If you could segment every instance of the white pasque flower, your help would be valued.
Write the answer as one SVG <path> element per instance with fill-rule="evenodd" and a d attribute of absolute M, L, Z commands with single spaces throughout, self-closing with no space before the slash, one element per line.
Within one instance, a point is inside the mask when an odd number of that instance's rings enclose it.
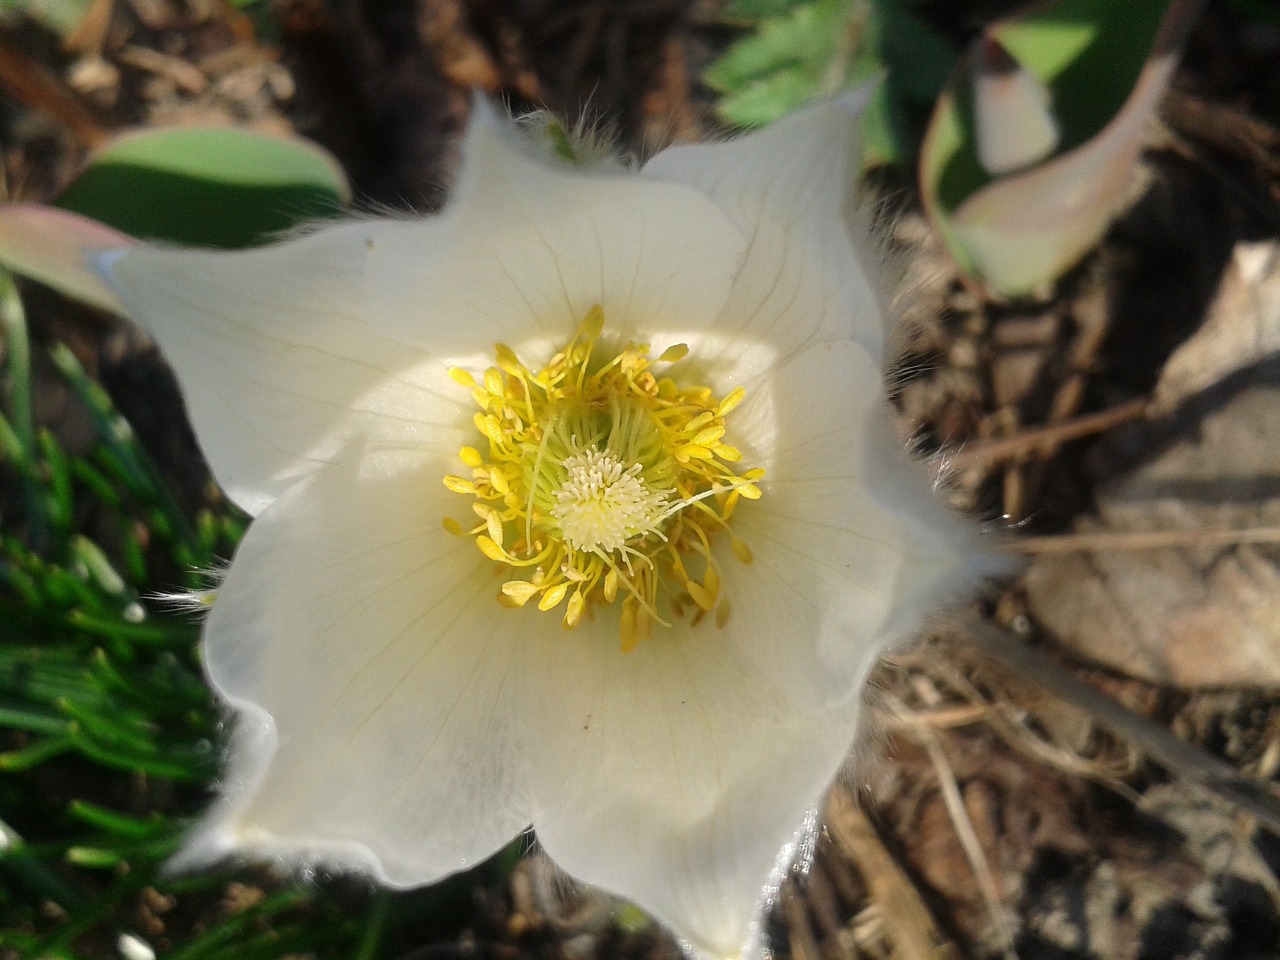
<path fill-rule="evenodd" d="M 875 254 L 851 224 L 857 102 L 826 103 L 735 142 L 666 149 L 637 171 L 576 169 L 548 162 L 481 104 L 466 136 L 457 188 L 442 215 L 421 220 L 364 220 L 328 227 L 265 249 L 233 253 L 130 247 L 99 258 L 127 311 L 153 333 L 177 371 L 202 448 L 227 494 L 256 517 L 219 588 L 203 634 L 208 677 L 238 717 L 222 795 L 181 857 L 192 864 L 236 853 L 368 872 L 392 887 L 425 884 L 486 858 L 532 824 L 545 851 L 570 874 L 636 901 L 701 954 L 727 958 L 757 949 L 763 898 L 795 833 L 837 775 L 856 734 L 865 676 L 886 645 L 917 630 L 936 604 L 973 585 L 983 566 L 968 527 L 940 506 L 893 436 L 882 398 L 883 314 L 870 278 Z"/>

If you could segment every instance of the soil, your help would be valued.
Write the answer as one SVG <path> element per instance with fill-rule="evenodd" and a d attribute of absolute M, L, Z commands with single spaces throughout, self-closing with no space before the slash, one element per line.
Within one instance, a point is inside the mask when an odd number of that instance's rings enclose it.
<path fill-rule="evenodd" d="M 950 629 L 883 664 L 873 681 L 876 745 L 836 791 L 811 856 L 782 887 L 768 928 L 775 953 L 803 960 L 1013 956 L 1033 960 L 1275 957 L 1280 954 L 1280 843 L 1275 828 L 1223 798 L 1219 783 L 1169 761 L 1141 727 L 1116 730 L 1081 702 L 1058 697 Z M 0 20 L 0 144 L 9 199 L 44 202 L 57 194 L 93 146 L 131 126 L 210 122 L 295 130 L 324 144 L 343 164 L 363 205 L 429 211 L 441 203 L 473 87 L 508 100 L 516 110 L 543 104 L 568 118 L 606 118 L 623 144 L 640 153 L 717 133 L 712 97 L 697 77 L 733 36 L 712 0 L 389 0 L 379 3 L 278 0 L 239 10 L 222 0 L 90 0 L 83 26 L 64 39 L 24 18 Z M 1149 186 L 1097 250 L 1041 300 L 1003 304 L 960 277 L 921 215 L 906 175 L 881 173 L 886 229 L 912 265 L 909 325 L 894 401 L 921 454 L 951 466 L 949 496 L 986 523 L 1030 540 L 1089 531 L 1117 535 L 1106 499 L 1172 443 L 1196 444 L 1203 422 L 1177 406 L 1152 420 L 1148 405 L 1168 357 L 1200 327 L 1238 246 L 1280 234 L 1280 32 L 1246 15 L 1244 4 L 1209 4 L 1196 29 L 1141 171 Z M 1141 718 L 1226 764 L 1272 803 L 1280 758 L 1280 679 L 1253 677 L 1202 684 L 1216 644 L 1233 642 L 1210 622 L 1176 680 L 1073 648 L 1056 624 L 1066 596 L 1014 576 L 984 597 L 979 613 Z M 610 900 L 569 888 L 536 853 L 512 871 L 477 875 L 456 897 L 450 922 L 388 947 L 387 957 L 677 957 L 676 945 L 648 925 L 614 926 Z M 64 340 L 104 384 L 190 505 L 212 495 L 172 377 L 145 338 L 123 325 L 34 292 L 28 305 L 36 341 Z M 914 7 L 957 41 L 1006 4 L 925 2 Z M 40 378 L 40 416 L 74 450 L 79 416 L 50 376 Z M 145 928 L 209 924 L 210 915 L 143 895 L 136 906 Z M 1218 545 L 1213 562 L 1249 552 L 1254 577 L 1280 562 L 1274 542 Z M 1091 553 L 1130 566 L 1125 540 L 1101 540 Z M 1159 613 L 1150 596 L 1124 609 L 1131 622 Z M 1280 661 L 1274 617 L 1258 655 Z M 1165 531 L 1163 500 L 1137 521 Z M 1195 541 L 1168 546 L 1167 563 L 1183 564 Z M 1215 502 L 1229 497 L 1217 474 L 1201 492 Z M 1260 509 L 1277 496 L 1273 483 L 1248 494 Z M 1103 596 L 1115 597 L 1117 579 L 1103 577 Z M 270 879 L 238 891 L 260 897 Z M 1030 550 L 1033 572 L 1047 556 Z M 1246 369 L 1239 389 L 1259 382 Z"/>

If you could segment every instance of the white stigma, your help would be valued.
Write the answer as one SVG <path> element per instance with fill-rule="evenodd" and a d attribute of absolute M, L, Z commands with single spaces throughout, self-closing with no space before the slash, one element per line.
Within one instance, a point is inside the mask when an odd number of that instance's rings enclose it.
<path fill-rule="evenodd" d="M 565 541 L 576 550 L 610 552 L 622 548 L 628 539 L 653 531 L 667 514 L 669 503 L 665 493 L 652 491 L 640 477 L 642 467 L 639 462 L 627 466 L 611 453 L 590 447 L 581 453 L 569 456 L 561 463 L 568 476 L 554 494 L 556 503 L 551 512 L 558 522 Z"/>

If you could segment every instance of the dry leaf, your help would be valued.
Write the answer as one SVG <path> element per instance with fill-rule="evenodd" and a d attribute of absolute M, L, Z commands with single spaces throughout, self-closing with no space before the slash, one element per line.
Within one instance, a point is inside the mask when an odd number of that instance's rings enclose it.
<path fill-rule="evenodd" d="M 1280 550 L 1264 545 L 1218 545 L 1187 549 L 1103 550 L 1037 558 L 1027 573 L 1026 588 L 1032 614 L 1075 654 L 1151 682 L 1186 688 L 1226 686 L 1280 688 Z M 1098 487 L 1098 517 L 1081 523 L 1080 530 L 1132 531 L 1234 529 L 1277 525 L 1280 515 L 1280 363 L 1270 363 L 1199 397 L 1164 424 L 1137 426 L 1116 436 L 1116 446 L 1154 451 L 1140 466 Z"/>
<path fill-rule="evenodd" d="M 1243 242 L 1236 245 L 1213 303 L 1201 328 L 1174 353 L 1165 364 L 1155 391 L 1155 401 L 1159 409 L 1171 410 L 1192 395 L 1209 387 L 1234 371 L 1250 366 L 1280 351 L 1280 245 L 1274 240 L 1253 243 Z"/>

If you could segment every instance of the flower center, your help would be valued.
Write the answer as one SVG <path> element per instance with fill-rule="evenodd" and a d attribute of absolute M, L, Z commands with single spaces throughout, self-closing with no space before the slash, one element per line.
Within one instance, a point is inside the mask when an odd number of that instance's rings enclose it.
<path fill-rule="evenodd" d="M 562 462 L 567 478 L 554 492 L 556 504 L 551 510 L 568 545 L 575 550 L 613 552 L 621 549 L 628 540 L 654 531 L 666 516 L 668 501 L 666 493 L 651 491 L 638 476 L 644 470 L 641 463 L 625 464 L 613 454 L 596 448 L 588 448 L 583 453 L 570 456 Z"/>
<path fill-rule="evenodd" d="M 597 306 L 590 311 L 572 340 L 543 369 L 533 372 L 504 344 L 496 347 L 497 366 L 486 371 L 481 385 L 466 370 L 451 370 L 453 379 L 470 390 L 479 409 L 474 422 L 483 442 L 462 448 L 459 455 L 472 477 L 445 476 L 446 488 L 473 498 L 471 506 L 480 523 L 468 529 L 450 517 L 444 525 L 455 534 L 473 537 L 480 551 L 518 576 L 504 581 L 498 599 L 505 606 L 524 606 L 536 597 L 539 610 L 551 611 L 567 599 L 563 623 L 574 628 L 597 606 L 620 602 L 621 645 L 628 650 L 648 635 L 654 623 L 665 625 L 688 615 L 695 624 L 711 611 L 720 626 L 730 615 L 712 542 L 728 525 L 740 499 L 758 499 L 762 469 L 736 471 L 741 452 L 723 442 L 725 417 L 744 397 L 740 387 L 719 400 L 706 386 L 682 386 L 675 378 L 655 376 L 653 366 L 677 364 L 689 351 L 682 343 L 651 360 L 648 344 L 629 344 L 613 356 L 601 357 L 597 348 L 605 317 Z M 730 533 L 731 551 L 743 562 L 750 562 L 750 550 Z"/>

